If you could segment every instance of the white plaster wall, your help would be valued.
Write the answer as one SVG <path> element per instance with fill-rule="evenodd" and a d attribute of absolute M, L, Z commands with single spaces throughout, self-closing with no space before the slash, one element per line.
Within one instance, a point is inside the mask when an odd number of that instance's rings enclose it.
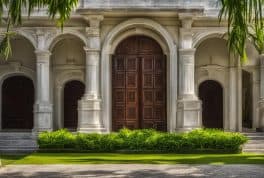
<path fill-rule="evenodd" d="M 11 40 L 11 44 L 12 54 L 8 59 L 8 63 L 6 63 L 4 59 L 1 59 L 0 61 L 0 65 L 4 65 L 9 63 L 19 63 L 20 65 L 35 71 L 36 69 L 36 59 L 34 51 L 35 51 L 34 47 L 33 46 L 28 40 L 21 36 L 18 36 Z"/>
<path fill-rule="evenodd" d="M 226 67 L 229 65 L 229 56 L 228 52 L 227 43 L 225 40 L 218 38 L 210 38 L 201 43 L 197 49 L 196 55 L 195 58 L 196 58 L 195 63 L 197 67 L 201 67 L 202 66 L 211 64 Z"/>

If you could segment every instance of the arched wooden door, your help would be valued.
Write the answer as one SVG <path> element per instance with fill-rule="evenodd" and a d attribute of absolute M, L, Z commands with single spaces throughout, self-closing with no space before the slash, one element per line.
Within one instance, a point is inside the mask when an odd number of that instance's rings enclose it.
<path fill-rule="evenodd" d="M 75 130 L 77 129 L 78 119 L 78 102 L 84 94 L 85 86 L 82 82 L 73 80 L 75 81 L 66 82 L 64 89 L 64 128 L 70 129 L 71 130 Z"/>
<path fill-rule="evenodd" d="M 30 79 L 26 77 L 22 76 L 14 76 L 8 78 L 3 82 L 2 89 L 2 129 L 32 129 L 33 127 L 33 114 L 34 94 L 34 88 L 33 81 Z"/>
<path fill-rule="evenodd" d="M 124 127 L 131 129 L 152 128 L 162 131 L 167 131 L 166 114 L 166 59 L 159 44 L 152 39 L 144 36 L 132 36 L 121 42 L 117 48 L 113 57 L 112 64 L 112 129 L 116 131 Z"/>
<path fill-rule="evenodd" d="M 203 126 L 206 128 L 223 128 L 223 91 L 222 87 L 218 82 L 210 80 L 203 82 L 199 87 L 199 96 L 202 101 L 202 118 Z"/>

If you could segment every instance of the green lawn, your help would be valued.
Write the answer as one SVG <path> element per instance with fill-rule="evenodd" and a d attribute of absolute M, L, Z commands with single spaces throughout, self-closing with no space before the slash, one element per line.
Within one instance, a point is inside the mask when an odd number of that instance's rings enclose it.
<path fill-rule="evenodd" d="M 7 164 L 132 164 L 136 163 L 143 164 L 264 164 L 264 154 L 252 154 L 248 153 L 238 154 L 130 154 L 108 153 L 35 153 L 30 155 L 24 156 L 2 156 L 2 164 L 6 165 Z"/>

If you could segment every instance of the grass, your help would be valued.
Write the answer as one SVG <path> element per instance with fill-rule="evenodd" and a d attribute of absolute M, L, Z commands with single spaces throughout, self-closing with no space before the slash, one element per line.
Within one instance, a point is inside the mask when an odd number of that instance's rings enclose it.
<path fill-rule="evenodd" d="M 1 156 L 3 165 L 12 164 L 264 164 L 264 154 L 253 154 L 249 153 L 235 154 L 132 154 L 110 153 L 35 153 L 25 156 L 11 156 L 3 155 Z"/>

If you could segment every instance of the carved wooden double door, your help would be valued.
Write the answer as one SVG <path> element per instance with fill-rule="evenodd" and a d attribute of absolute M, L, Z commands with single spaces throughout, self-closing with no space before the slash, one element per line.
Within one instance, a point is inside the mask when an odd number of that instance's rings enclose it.
<path fill-rule="evenodd" d="M 119 44 L 113 57 L 112 62 L 112 129 L 116 131 L 124 127 L 131 129 L 153 128 L 162 131 L 167 131 L 166 112 L 166 59 L 158 43 L 152 39 L 144 36 L 134 36 L 128 38 Z"/>

